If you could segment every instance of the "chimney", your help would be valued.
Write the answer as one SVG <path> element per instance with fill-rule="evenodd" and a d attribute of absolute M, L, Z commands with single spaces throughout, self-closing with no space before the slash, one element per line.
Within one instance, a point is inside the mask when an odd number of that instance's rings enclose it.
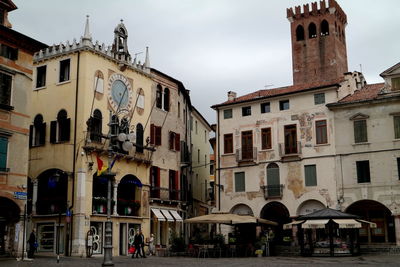
<path fill-rule="evenodd" d="M 237 96 L 236 92 L 230 91 L 229 90 L 227 94 L 228 96 L 228 101 L 232 101 L 235 100 L 236 96 Z"/>

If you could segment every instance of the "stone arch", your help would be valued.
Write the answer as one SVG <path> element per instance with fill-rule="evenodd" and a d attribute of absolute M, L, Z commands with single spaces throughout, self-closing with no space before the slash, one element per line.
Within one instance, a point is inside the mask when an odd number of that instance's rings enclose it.
<path fill-rule="evenodd" d="M 264 219 L 267 219 L 278 223 L 278 226 L 273 227 L 274 237 L 273 242 L 276 244 L 283 244 L 284 242 L 284 237 L 287 236 L 291 236 L 291 230 L 283 230 L 283 225 L 290 222 L 291 221 L 290 217 L 290 213 L 285 205 L 281 203 L 276 201 L 272 201 L 272 202 L 267 203 L 262 209 L 260 213 L 260 217 Z"/>
<path fill-rule="evenodd" d="M 362 219 L 373 222 L 377 224 L 377 228 L 371 229 L 368 225 L 364 224 L 362 229 L 360 229 L 360 243 L 391 243 L 396 242 L 396 232 L 394 218 L 390 209 L 383 204 L 377 201 L 373 200 L 360 200 L 351 204 L 346 208 L 346 212 L 352 214 L 359 215 Z"/>
<path fill-rule="evenodd" d="M 317 200 L 313 199 L 310 199 L 303 202 L 298 206 L 296 214 L 299 216 L 301 215 L 305 215 L 316 211 L 321 209 L 325 208 L 325 205 L 321 202 Z"/>
<path fill-rule="evenodd" d="M 120 215 L 137 216 L 141 215 L 139 211 L 141 206 L 141 192 L 142 184 L 140 180 L 135 175 L 129 174 L 123 177 L 120 181 L 118 185 L 117 192 L 117 213 Z"/>
<path fill-rule="evenodd" d="M 254 214 L 251 208 L 248 205 L 241 203 L 236 205 L 231 208 L 230 213 L 241 215 L 247 215 L 254 216 Z"/>

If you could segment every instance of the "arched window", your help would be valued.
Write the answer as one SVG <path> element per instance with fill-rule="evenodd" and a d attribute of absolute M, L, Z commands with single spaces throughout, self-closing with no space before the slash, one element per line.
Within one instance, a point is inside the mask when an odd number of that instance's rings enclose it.
<path fill-rule="evenodd" d="M 102 114 L 100 110 L 96 109 L 93 113 L 93 117 L 91 118 L 90 133 L 90 139 L 94 142 L 101 142 L 102 140 Z"/>
<path fill-rule="evenodd" d="M 304 40 L 304 29 L 302 25 L 298 25 L 296 29 L 296 39 L 297 41 L 301 41 Z"/>
<path fill-rule="evenodd" d="M 277 197 L 281 196 L 281 188 L 280 181 L 279 166 L 275 163 L 270 163 L 267 167 L 267 192 L 268 197 Z"/>
<path fill-rule="evenodd" d="M 50 142 L 53 143 L 57 143 L 69 141 L 70 137 L 70 120 L 67 116 L 67 112 L 63 109 L 61 110 L 60 110 L 57 116 L 57 120 L 51 122 L 50 137 Z"/>
<path fill-rule="evenodd" d="M 317 36 L 317 32 L 316 25 L 314 23 L 310 23 L 308 27 L 309 38 L 316 38 Z"/>
<path fill-rule="evenodd" d="M 45 143 L 46 123 L 43 122 L 43 115 L 39 114 L 35 116 L 33 125 L 30 126 L 30 146 L 32 147 L 44 145 Z"/>
<path fill-rule="evenodd" d="M 321 23 L 321 36 L 325 36 L 329 35 L 329 23 L 325 20 L 324 19 Z"/>
<path fill-rule="evenodd" d="M 136 152 L 143 153 L 143 128 L 142 124 L 138 123 L 136 127 Z"/>
<path fill-rule="evenodd" d="M 161 109 L 162 107 L 162 89 L 161 85 L 157 85 L 156 96 L 156 106 Z"/>
<path fill-rule="evenodd" d="M 164 91 L 164 109 L 165 111 L 169 111 L 170 101 L 170 92 L 168 88 L 165 88 Z"/>
<path fill-rule="evenodd" d="M 142 184 L 140 180 L 134 175 L 128 174 L 122 178 L 118 185 L 117 192 L 117 212 L 119 215 L 132 216 L 140 216 L 141 198 L 141 192 Z"/>
<path fill-rule="evenodd" d="M 68 182 L 68 176 L 66 172 L 56 169 L 49 169 L 38 176 L 38 186 L 36 208 L 37 214 L 41 215 L 48 214 L 57 214 L 65 212 L 67 208 Z M 32 204 L 35 205 L 35 203 Z"/>

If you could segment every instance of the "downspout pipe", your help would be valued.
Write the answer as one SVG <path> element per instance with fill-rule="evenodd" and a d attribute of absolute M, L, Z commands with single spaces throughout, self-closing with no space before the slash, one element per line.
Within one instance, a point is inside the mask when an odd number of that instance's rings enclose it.
<path fill-rule="evenodd" d="M 74 205 L 75 193 L 75 182 L 76 176 L 75 178 L 76 170 L 76 160 L 77 138 L 77 130 L 78 108 L 78 101 L 79 83 L 79 79 L 80 57 L 80 51 L 78 51 L 77 58 L 76 83 L 75 96 L 75 101 L 74 130 L 73 151 L 73 155 L 72 176 L 72 197 L 71 206 L 68 208 L 73 211 Z M 70 225 L 71 229 L 71 233 L 69 241 L 69 251 L 68 256 L 71 256 L 72 252 L 73 227 L 73 212 L 72 213 Z"/>
<path fill-rule="evenodd" d="M 217 113 L 217 156 L 218 164 L 217 168 L 218 172 L 218 211 L 222 210 L 221 209 L 221 185 L 220 180 L 221 182 L 220 175 L 220 114 L 219 109 L 216 109 Z"/>

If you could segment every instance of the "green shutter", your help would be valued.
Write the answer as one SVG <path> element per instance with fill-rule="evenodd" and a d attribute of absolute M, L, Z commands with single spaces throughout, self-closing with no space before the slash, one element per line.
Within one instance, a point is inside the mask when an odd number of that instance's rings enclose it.
<path fill-rule="evenodd" d="M 235 173 L 235 192 L 245 192 L 245 173 L 243 172 L 237 172 L 239 173 Z"/>
<path fill-rule="evenodd" d="M 305 185 L 308 186 L 316 186 L 317 184 L 317 178 L 316 169 L 316 165 L 306 165 L 305 167 L 304 165 L 305 173 Z"/>
<path fill-rule="evenodd" d="M 368 141 L 367 134 L 367 127 L 366 120 L 356 120 L 358 121 L 354 121 L 354 131 L 355 143 L 359 143 L 366 142 Z"/>
<path fill-rule="evenodd" d="M 7 155 L 8 143 L 8 139 L 4 137 L 0 137 L 0 169 L 4 171 L 6 169 L 7 163 Z"/>
<path fill-rule="evenodd" d="M 395 139 L 400 139 L 400 116 L 394 116 L 394 131 Z"/>
<path fill-rule="evenodd" d="M 278 167 L 270 167 L 268 168 L 267 169 L 267 184 L 268 186 L 273 185 L 278 185 L 280 184 L 279 169 Z"/>

